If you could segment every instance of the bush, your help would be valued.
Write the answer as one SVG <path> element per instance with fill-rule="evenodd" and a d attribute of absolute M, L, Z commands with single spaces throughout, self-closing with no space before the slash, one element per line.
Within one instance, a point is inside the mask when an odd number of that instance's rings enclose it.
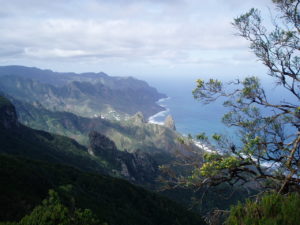
<path fill-rule="evenodd" d="M 0 223 L 0 225 L 84 225 L 105 225 L 98 220 L 92 212 L 91 210 L 87 209 L 81 210 L 83 209 L 75 209 L 74 204 L 71 203 L 70 207 L 65 206 L 61 201 L 58 193 L 53 190 L 49 190 L 49 198 L 43 200 L 42 204 L 34 208 L 32 212 L 24 217 L 20 222 L 14 222 Z M 72 199 L 69 200 L 74 203 Z"/>
<path fill-rule="evenodd" d="M 296 193 L 292 193 L 287 195 L 282 195 L 275 193 L 271 193 L 263 196 L 259 201 L 255 201 L 247 200 L 245 204 L 239 204 L 231 208 L 230 214 L 226 222 L 227 225 L 299 225 L 300 221 L 300 195 Z"/>

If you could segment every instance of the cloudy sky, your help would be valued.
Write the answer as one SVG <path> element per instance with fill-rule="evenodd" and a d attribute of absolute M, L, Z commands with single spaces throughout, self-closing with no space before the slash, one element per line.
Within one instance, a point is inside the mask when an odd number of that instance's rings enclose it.
<path fill-rule="evenodd" d="M 158 76 L 182 76 L 207 73 L 227 75 L 242 73 L 261 73 L 263 69 L 248 48 L 249 43 L 234 35 L 235 31 L 231 24 L 234 18 L 254 7 L 262 9 L 264 16 L 270 14 L 271 0 L 206 0 L 95 0 L 0 0 L 0 65 L 23 65 L 51 69 L 57 71 L 73 71 L 77 72 L 90 71 L 103 71 L 111 75 Z"/>

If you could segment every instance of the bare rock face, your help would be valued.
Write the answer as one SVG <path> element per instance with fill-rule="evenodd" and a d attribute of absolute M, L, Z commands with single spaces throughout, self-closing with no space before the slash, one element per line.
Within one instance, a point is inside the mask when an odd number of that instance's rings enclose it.
<path fill-rule="evenodd" d="M 108 161 L 112 164 L 116 166 L 117 171 L 119 171 L 121 175 L 127 179 L 136 183 L 143 184 L 154 182 L 158 174 L 158 166 L 154 159 L 148 154 L 140 150 L 136 150 L 133 154 L 125 151 L 120 151 L 116 148 L 115 143 L 105 136 L 95 131 L 91 131 L 89 135 L 90 145 L 88 151 L 92 156 L 99 156 Z"/>
<path fill-rule="evenodd" d="M 137 152 L 132 153 L 128 153 L 121 158 L 120 158 L 123 163 L 125 163 L 125 164 L 129 173 L 130 180 L 136 181 L 142 183 L 146 183 L 150 181 L 154 181 L 155 179 L 158 174 L 158 166 L 156 162 L 154 161 L 150 155 L 140 150 L 135 151 Z"/>
<path fill-rule="evenodd" d="M 175 122 L 172 116 L 170 115 L 168 115 L 165 120 L 164 122 L 164 126 L 169 128 L 175 131 L 176 129 Z"/>
<path fill-rule="evenodd" d="M 126 162 L 121 161 L 121 172 L 120 172 L 122 175 L 123 176 L 130 179 L 131 180 L 136 180 L 130 175 L 127 164 L 124 163 Z"/>
<path fill-rule="evenodd" d="M 4 97 L 0 96 L 0 124 L 6 129 L 10 129 L 17 128 L 19 125 L 15 108 L 11 103 L 9 100 Z"/>
<path fill-rule="evenodd" d="M 141 113 L 143 112 L 138 112 L 130 119 L 132 119 L 134 124 L 141 124 L 146 122 L 143 114 Z"/>

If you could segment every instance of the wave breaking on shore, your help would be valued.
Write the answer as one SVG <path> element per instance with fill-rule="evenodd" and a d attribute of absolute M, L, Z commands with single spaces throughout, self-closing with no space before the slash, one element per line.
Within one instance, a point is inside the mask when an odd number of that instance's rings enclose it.
<path fill-rule="evenodd" d="M 168 98 L 163 98 L 158 100 L 156 103 L 161 106 L 165 108 L 165 110 L 159 112 L 149 117 L 148 121 L 149 123 L 162 125 L 164 124 L 164 120 L 167 115 L 169 114 L 170 110 L 169 108 L 166 108 L 166 105 L 162 104 L 166 101 L 170 99 L 170 97 L 166 97 Z M 158 118 L 164 118 L 159 120 L 158 119 Z"/>

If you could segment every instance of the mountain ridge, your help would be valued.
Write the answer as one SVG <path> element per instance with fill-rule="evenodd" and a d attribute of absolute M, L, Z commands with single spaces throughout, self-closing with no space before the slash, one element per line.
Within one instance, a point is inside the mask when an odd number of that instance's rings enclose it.
<path fill-rule="evenodd" d="M 124 151 L 128 151 L 132 153 L 138 149 L 151 154 L 156 160 L 160 164 L 168 162 L 176 157 L 178 150 L 183 150 L 184 146 L 177 141 L 181 135 L 172 129 L 161 125 L 149 123 L 145 120 L 142 114 L 138 113 L 125 121 L 113 121 L 99 118 L 84 118 L 68 112 L 53 112 L 45 109 L 39 105 L 34 106 L 30 104 L 21 102 L 10 97 L 10 98 L 16 107 L 20 121 L 25 125 L 36 129 L 67 136 L 74 139 L 83 145 L 88 146 L 89 144 L 88 136 L 90 131 L 96 131 L 110 138 L 116 145 L 119 150 Z M 190 146 L 191 147 L 197 148 L 192 142 Z"/>
<path fill-rule="evenodd" d="M 0 66 L 0 91 L 10 95 L 17 99 L 30 103 L 38 102 L 48 109 L 54 111 L 65 111 L 74 113 L 86 117 L 93 117 L 102 116 L 113 119 L 125 118 L 136 113 L 140 110 L 147 118 L 156 113 L 165 109 L 156 103 L 160 99 L 167 96 L 160 93 L 154 88 L 150 86 L 145 82 L 131 77 L 111 77 L 103 73 L 84 73 L 80 74 L 72 73 L 59 73 L 48 70 L 42 70 L 35 68 L 16 66 Z"/>

